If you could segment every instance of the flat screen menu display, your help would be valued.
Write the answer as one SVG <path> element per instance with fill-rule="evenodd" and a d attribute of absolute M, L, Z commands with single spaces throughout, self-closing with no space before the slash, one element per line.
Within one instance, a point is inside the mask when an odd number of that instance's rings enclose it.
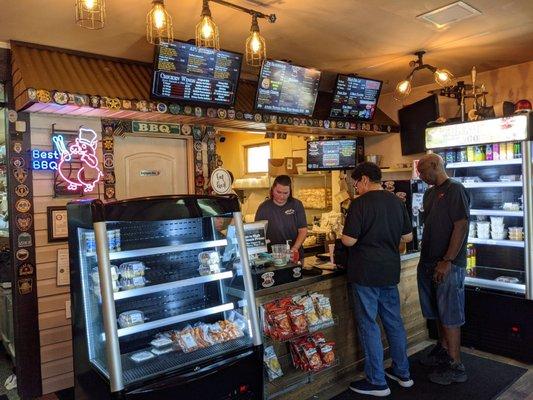
<path fill-rule="evenodd" d="M 256 110 L 277 113 L 311 116 L 313 113 L 319 86 L 321 72 L 317 70 L 293 65 L 285 62 L 266 60 L 263 64 L 259 77 L 255 108 Z"/>
<path fill-rule="evenodd" d="M 198 102 L 231 106 L 234 102 L 241 68 L 242 58 L 240 54 L 229 52 L 197 47 L 193 45 L 177 41 L 169 44 L 163 44 L 159 46 L 156 54 L 152 87 L 152 97 L 159 99 L 170 99 L 179 101 Z"/>
<path fill-rule="evenodd" d="M 381 81 L 359 77 L 343 75 L 339 74 L 337 80 L 334 92 L 334 96 L 330 112 L 330 117 L 353 119 L 369 121 L 373 119 L 377 105 L 382 85 Z"/>
<path fill-rule="evenodd" d="M 343 140 L 311 141 L 307 142 L 307 171 L 330 170 L 338 170 L 351 169 L 356 166 L 356 159 L 357 143 L 355 139 L 347 139 Z"/>

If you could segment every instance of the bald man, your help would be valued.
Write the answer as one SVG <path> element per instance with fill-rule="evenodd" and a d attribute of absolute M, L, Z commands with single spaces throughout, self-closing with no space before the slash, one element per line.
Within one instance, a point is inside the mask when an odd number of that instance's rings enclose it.
<path fill-rule="evenodd" d="M 423 201 L 424 213 L 424 227 L 420 262 L 418 268 L 418 285 L 420 301 L 423 314 L 426 319 L 436 320 L 439 334 L 439 341 L 434 347 L 421 361 L 425 365 L 437 368 L 427 376 L 432 382 L 445 385 L 468 380 L 460 355 L 460 327 L 465 323 L 464 300 L 464 281 L 466 273 L 466 250 L 470 212 L 470 198 L 462 184 L 448 177 L 442 157 L 435 154 L 427 154 L 418 162 L 418 171 L 422 180 L 432 186 L 425 192 Z"/>

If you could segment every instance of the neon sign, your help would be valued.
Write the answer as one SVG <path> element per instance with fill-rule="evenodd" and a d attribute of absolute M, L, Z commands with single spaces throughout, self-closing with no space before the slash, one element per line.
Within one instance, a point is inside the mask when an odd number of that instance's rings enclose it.
<path fill-rule="evenodd" d="M 60 157 L 58 151 L 46 151 L 35 149 L 31 150 L 31 164 L 33 170 L 57 170 Z"/>
<path fill-rule="evenodd" d="M 103 175 L 98 165 L 98 159 L 96 155 L 97 142 L 97 135 L 92 129 L 80 128 L 78 136 L 73 143 L 68 143 L 68 149 L 65 144 L 63 136 L 54 136 L 52 139 L 60 154 L 60 159 L 57 165 L 57 172 L 62 179 L 68 183 L 68 190 L 75 191 L 83 187 L 83 192 L 88 192 L 92 191 Z M 82 166 L 74 177 L 70 176 L 70 172 L 69 163 L 81 163 Z"/>

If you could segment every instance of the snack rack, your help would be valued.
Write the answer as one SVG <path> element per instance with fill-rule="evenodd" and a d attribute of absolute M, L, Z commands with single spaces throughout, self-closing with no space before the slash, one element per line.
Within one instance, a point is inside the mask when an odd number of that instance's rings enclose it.
<path fill-rule="evenodd" d="M 223 261 L 223 254 L 229 246 L 221 226 L 234 222 L 238 253 L 242 259 L 248 260 L 241 214 L 236 196 L 219 197 L 186 195 L 127 200 L 104 204 L 100 200 L 78 201 L 67 205 L 69 225 L 69 247 L 72 285 L 75 399 L 104 398 L 149 399 L 173 397 L 190 398 L 200 390 L 208 398 L 260 398 L 262 394 L 262 341 L 249 269 L 234 270 L 232 261 Z M 229 294 L 227 289 L 237 273 L 243 274 L 244 288 L 239 294 Z"/>

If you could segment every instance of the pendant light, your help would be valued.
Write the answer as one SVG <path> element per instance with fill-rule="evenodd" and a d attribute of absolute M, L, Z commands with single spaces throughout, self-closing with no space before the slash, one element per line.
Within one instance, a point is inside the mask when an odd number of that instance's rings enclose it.
<path fill-rule="evenodd" d="M 196 46 L 201 47 L 212 48 L 218 50 L 220 49 L 219 35 L 219 31 L 217 26 L 211 16 L 211 12 L 209 7 L 208 0 L 203 0 L 203 6 L 200 20 L 196 26 Z"/>
<path fill-rule="evenodd" d="M 80 26 L 89 29 L 93 30 L 102 29 L 105 24 L 105 0 L 76 0 L 75 6 L 76 14 L 76 23 Z"/>
<path fill-rule="evenodd" d="M 252 23 L 250 31 L 250 36 L 247 38 L 245 46 L 246 63 L 251 66 L 256 67 L 261 66 L 262 62 L 266 59 L 266 45 L 265 40 L 260 34 L 259 27 L 257 19 L 257 15 L 254 13 L 252 16 Z"/>
<path fill-rule="evenodd" d="M 164 0 L 153 0 L 151 9 L 148 13 L 146 19 L 146 38 L 149 43 L 158 45 L 161 44 L 173 42 L 173 29 L 172 18 L 165 8 L 164 4 Z"/>

